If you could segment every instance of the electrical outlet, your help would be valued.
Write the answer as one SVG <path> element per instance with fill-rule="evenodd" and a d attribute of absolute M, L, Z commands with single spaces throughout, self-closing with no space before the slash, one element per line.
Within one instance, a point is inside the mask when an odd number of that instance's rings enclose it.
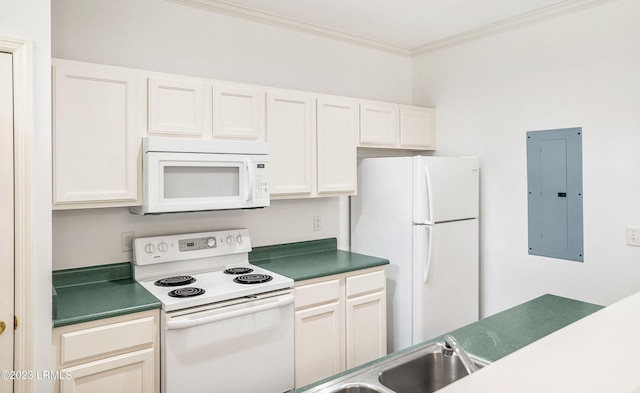
<path fill-rule="evenodd" d="M 313 216 L 313 230 L 316 231 L 321 231 L 321 216 Z"/>
<path fill-rule="evenodd" d="M 636 246 L 640 247 L 640 228 L 634 227 L 628 227 L 626 228 L 627 238 L 627 245 L 632 246 Z"/>
<path fill-rule="evenodd" d="M 121 251 L 124 252 L 129 252 L 133 250 L 134 232 L 122 232 L 121 235 Z"/>

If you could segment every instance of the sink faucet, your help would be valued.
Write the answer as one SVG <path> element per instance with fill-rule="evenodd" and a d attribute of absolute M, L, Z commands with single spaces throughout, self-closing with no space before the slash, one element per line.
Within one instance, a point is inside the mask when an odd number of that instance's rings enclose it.
<path fill-rule="evenodd" d="M 454 337 L 450 335 L 446 335 L 444 338 L 444 342 L 443 353 L 446 356 L 452 356 L 454 351 L 460 359 L 462 363 L 468 374 L 470 374 L 478 370 L 478 368 L 469 357 L 462 347 L 459 345 Z"/>

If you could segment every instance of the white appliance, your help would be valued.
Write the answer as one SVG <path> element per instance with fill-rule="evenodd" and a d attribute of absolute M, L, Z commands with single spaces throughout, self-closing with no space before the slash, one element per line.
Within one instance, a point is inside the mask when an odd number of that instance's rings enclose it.
<path fill-rule="evenodd" d="M 208 210 L 255 208 L 269 206 L 270 198 L 268 183 L 269 178 L 268 147 L 267 143 L 235 141 L 219 141 L 196 139 L 177 138 L 143 137 L 142 142 L 143 201 L 141 206 L 132 207 L 131 211 L 138 214 L 161 213 Z"/>
<path fill-rule="evenodd" d="M 252 245 L 247 229 L 140 238 L 134 240 L 134 276 L 139 283 L 161 301 L 161 392 L 166 393 L 257 393 L 278 393 L 292 391 L 294 384 L 294 331 L 293 280 L 250 264 L 247 257 Z"/>
<path fill-rule="evenodd" d="M 435 157 L 366 158 L 360 161 L 358 171 L 358 197 L 351 197 L 351 251 L 389 258 L 387 293 L 388 297 L 388 349 L 392 352 L 432 338 L 477 320 L 479 316 L 479 246 L 478 223 L 479 199 L 479 171 L 477 158 Z"/>

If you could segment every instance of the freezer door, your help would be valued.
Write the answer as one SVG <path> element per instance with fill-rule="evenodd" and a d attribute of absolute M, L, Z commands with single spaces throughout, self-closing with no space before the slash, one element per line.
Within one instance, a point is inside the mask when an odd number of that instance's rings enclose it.
<path fill-rule="evenodd" d="M 412 339 L 414 345 L 478 320 L 479 316 L 479 268 L 478 219 L 473 219 L 432 225 L 414 225 L 413 292 Z"/>
<path fill-rule="evenodd" d="M 478 217 L 479 201 L 479 176 L 478 161 L 476 157 L 415 157 L 413 172 L 414 189 L 413 206 L 413 222 L 419 224 L 429 224 Z"/>

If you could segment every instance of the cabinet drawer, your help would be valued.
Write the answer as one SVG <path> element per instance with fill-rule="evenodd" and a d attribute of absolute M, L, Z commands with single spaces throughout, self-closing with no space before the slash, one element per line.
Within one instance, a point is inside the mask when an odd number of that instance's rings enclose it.
<path fill-rule="evenodd" d="M 346 278 L 346 294 L 347 298 L 371 292 L 383 290 L 385 287 L 385 271 L 377 271 L 374 272 Z"/>
<path fill-rule="evenodd" d="M 61 366 L 83 359 L 94 358 L 96 359 L 124 352 L 153 346 L 155 334 L 155 324 L 153 316 L 138 319 L 60 334 L 60 362 Z"/>
<path fill-rule="evenodd" d="M 295 288 L 295 305 L 296 309 L 337 300 L 340 296 L 340 290 L 339 279 L 331 280 L 302 286 Z"/>

